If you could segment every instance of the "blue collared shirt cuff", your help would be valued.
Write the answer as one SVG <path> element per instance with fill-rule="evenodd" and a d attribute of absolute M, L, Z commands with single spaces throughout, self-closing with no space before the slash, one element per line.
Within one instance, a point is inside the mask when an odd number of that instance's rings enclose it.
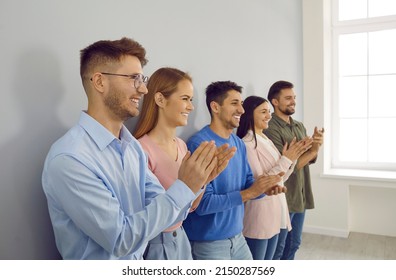
<path fill-rule="evenodd" d="M 188 203 L 191 206 L 192 201 L 196 198 L 196 194 L 194 194 L 191 190 L 185 183 L 178 179 L 177 179 L 167 191 L 167 194 L 174 200 L 175 204 L 179 206 L 180 208 L 184 208 Z"/>

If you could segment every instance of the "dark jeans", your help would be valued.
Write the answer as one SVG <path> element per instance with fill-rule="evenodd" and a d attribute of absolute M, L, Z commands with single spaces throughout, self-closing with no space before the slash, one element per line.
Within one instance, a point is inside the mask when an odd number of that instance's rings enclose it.
<path fill-rule="evenodd" d="M 278 238 L 278 234 L 269 239 L 253 239 L 245 237 L 246 240 L 253 257 L 254 260 L 272 260 L 276 249 L 277 248 Z"/>
<path fill-rule="evenodd" d="M 302 233 L 305 216 L 305 211 L 301 213 L 290 212 L 290 217 L 292 229 L 287 235 L 284 246 L 278 243 L 279 251 L 281 251 L 281 248 L 284 247 L 282 255 L 280 258 L 282 260 L 294 260 L 296 252 L 298 250 L 302 240 Z M 281 252 L 277 252 L 275 257 L 279 257 L 280 253 Z"/>
<path fill-rule="evenodd" d="M 280 233 L 278 235 L 278 240 L 277 245 L 273 258 L 273 260 L 280 260 L 282 257 L 288 233 L 288 229 L 287 228 L 285 229 L 281 229 Z"/>

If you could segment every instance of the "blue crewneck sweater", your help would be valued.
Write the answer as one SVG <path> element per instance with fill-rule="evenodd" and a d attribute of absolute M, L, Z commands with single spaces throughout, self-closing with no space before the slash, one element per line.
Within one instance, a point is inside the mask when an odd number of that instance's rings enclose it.
<path fill-rule="evenodd" d="M 247 159 L 246 148 L 244 143 L 240 138 L 233 134 L 227 139 L 221 137 L 212 131 L 209 126 L 206 126 L 190 138 L 187 142 L 188 149 L 192 152 L 204 141 L 208 141 L 215 140 L 216 146 L 220 146 L 226 143 L 231 147 L 235 146 L 237 151 L 226 168 L 220 175 L 207 185 L 204 195 L 197 209 L 193 212 L 189 214 L 183 225 L 188 236 L 191 241 L 209 241 L 226 239 L 234 236 L 242 232 L 244 211 L 244 207 L 240 191 L 250 187 L 254 180 L 252 172 Z"/>

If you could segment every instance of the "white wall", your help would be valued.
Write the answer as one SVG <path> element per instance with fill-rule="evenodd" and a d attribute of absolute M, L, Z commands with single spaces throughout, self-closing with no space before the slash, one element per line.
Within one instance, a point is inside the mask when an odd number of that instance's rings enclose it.
<path fill-rule="evenodd" d="M 34 0 L 1 0 L 0 5 L 0 70 L 1 97 L 0 108 L 0 158 L 0 259 L 48 259 L 59 258 L 55 245 L 44 196 L 41 187 L 41 174 L 43 162 L 50 145 L 78 120 L 80 111 L 86 108 L 86 99 L 79 77 L 79 50 L 100 39 L 118 39 L 125 36 L 134 38 L 145 46 L 150 61 L 144 71 L 148 75 L 161 66 L 173 66 L 190 72 L 194 79 L 195 91 L 195 111 L 190 118 L 189 126 L 180 135 L 185 138 L 208 122 L 209 118 L 204 99 L 204 89 L 212 81 L 230 79 L 245 87 L 245 96 L 253 94 L 266 96 L 269 87 L 275 80 L 286 79 L 295 83 L 298 96 L 298 119 L 302 119 L 302 14 L 301 1 L 291 0 L 252 0 L 248 1 L 212 0 L 189 1 L 183 0 L 156 1 L 152 0 L 86 1 Z M 133 128 L 134 120 L 127 124 Z"/>
<path fill-rule="evenodd" d="M 303 0 L 303 30 L 304 76 L 303 80 L 304 88 L 304 122 L 311 131 L 315 125 L 326 127 L 325 144 L 318 161 L 311 169 L 311 175 L 314 188 L 314 193 L 316 206 L 314 210 L 308 212 L 306 219 L 304 231 L 341 236 L 347 236 L 351 231 L 392 236 L 396 236 L 396 225 L 394 215 L 396 211 L 396 180 L 390 180 L 366 179 L 357 177 L 333 176 L 326 175 L 326 165 L 330 156 L 331 127 L 330 120 L 331 114 L 328 110 L 331 97 L 330 80 L 331 76 L 327 67 L 330 59 L 329 31 L 323 25 L 323 18 L 329 21 L 330 0 Z M 328 52 L 322 50 L 327 48 Z"/>

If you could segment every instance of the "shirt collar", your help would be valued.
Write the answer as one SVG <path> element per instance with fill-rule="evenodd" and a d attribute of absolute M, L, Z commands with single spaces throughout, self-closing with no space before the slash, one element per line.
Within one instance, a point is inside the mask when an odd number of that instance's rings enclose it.
<path fill-rule="evenodd" d="M 294 126 L 296 125 L 293 119 L 291 118 L 293 117 L 289 117 L 290 119 L 290 124 L 285 121 L 274 113 L 272 113 L 272 119 L 276 122 L 282 127 L 290 126 Z"/>
<path fill-rule="evenodd" d="M 83 111 L 80 116 L 79 124 L 90 136 L 99 148 L 100 150 L 104 150 L 107 146 L 115 140 L 118 140 L 113 134 L 102 125 L 93 118 Z M 133 137 L 127 128 L 123 125 L 121 129 L 120 138 L 121 136 L 121 142 L 126 142 L 128 143 L 132 141 Z"/>

